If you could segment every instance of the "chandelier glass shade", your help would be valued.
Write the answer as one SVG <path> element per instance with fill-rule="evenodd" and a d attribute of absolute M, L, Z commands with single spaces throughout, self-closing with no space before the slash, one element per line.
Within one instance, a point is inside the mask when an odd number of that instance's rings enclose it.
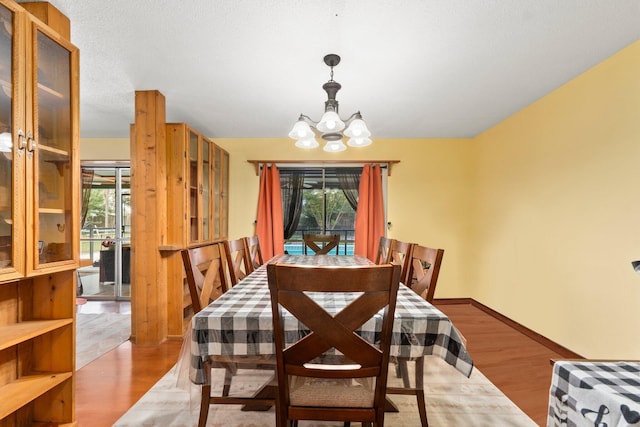
<path fill-rule="evenodd" d="M 359 111 L 351 115 L 348 119 L 343 121 L 338 114 L 338 102 L 335 98 L 337 93 L 341 89 L 341 85 L 333 79 L 333 69 L 340 61 L 340 56 L 333 54 L 329 54 L 324 57 L 325 64 L 331 67 L 330 80 L 322 86 L 328 98 L 325 104 L 325 111 L 318 123 L 302 113 L 289 133 L 289 137 L 296 140 L 295 146 L 306 149 L 317 148 L 320 144 L 316 138 L 318 134 L 325 142 L 324 151 L 331 152 L 338 152 L 346 150 L 346 146 L 342 141 L 344 137 L 348 137 L 347 144 L 352 147 L 363 147 L 371 144 L 370 133 Z"/>

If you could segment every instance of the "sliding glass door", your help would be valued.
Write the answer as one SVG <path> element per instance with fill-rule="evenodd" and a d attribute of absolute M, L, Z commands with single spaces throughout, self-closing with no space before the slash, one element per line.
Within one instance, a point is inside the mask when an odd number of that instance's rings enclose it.
<path fill-rule="evenodd" d="M 87 299 L 106 300 L 130 300 L 130 241 L 131 227 L 130 171 L 128 162 L 104 164 L 95 162 L 87 162 L 82 164 L 82 218 L 81 241 L 81 267 L 78 271 L 78 294 Z"/>

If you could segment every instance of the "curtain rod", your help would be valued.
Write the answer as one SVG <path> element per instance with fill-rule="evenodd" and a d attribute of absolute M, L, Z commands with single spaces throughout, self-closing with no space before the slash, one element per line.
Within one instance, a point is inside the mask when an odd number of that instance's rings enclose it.
<path fill-rule="evenodd" d="M 349 164 L 377 164 L 388 169 L 388 176 L 391 176 L 391 169 L 392 165 L 400 162 L 400 160 L 322 160 L 318 161 L 312 160 L 247 160 L 247 162 L 253 164 L 257 175 L 259 175 L 261 165 L 266 164 L 273 164 L 277 165 L 290 164 L 303 164 L 323 166 L 324 165 Z"/>

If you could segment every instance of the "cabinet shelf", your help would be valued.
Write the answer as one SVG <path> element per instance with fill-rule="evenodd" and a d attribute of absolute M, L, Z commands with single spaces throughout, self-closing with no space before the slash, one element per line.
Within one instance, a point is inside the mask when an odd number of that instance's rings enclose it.
<path fill-rule="evenodd" d="M 69 156 L 69 152 L 65 150 L 59 149 L 42 143 L 39 145 L 39 149 L 58 156 L 62 160 L 68 161 Z M 49 160 L 52 161 L 54 160 Z"/>
<path fill-rule="evenodd" d="M 44 214 L 64 214 L 66 211 L 64 209 L 58 208 L 39 208 L 38 211 L 39 213 Z"/>
<path fill-rule="evenodd" d="M 5 396 L 0 402 L 0 419 L 5 417 L 24 406 L 24 402 L 30 402 L 72 377 L 72 372 L 64 372 L 62 373 L 47 373 L 30 375 L 18 379 L 0 387 L 0 395 Z"/>
<path fill-rule="evenodd" d="M 44 95 L 49 101 L 53 100 L 58 101 L 63 101 L 67 98 L 63 94 L 41 83 L 38 83 L 38 88 L 41 93 L 40 94 L 40 95 Z"/>
<path fill-rule="evenodd" d="M 10 325 L 2 326 L 0 328 L 0 351 L 15 345 L 29 340 L 33 338 L 70 324 L 74 321 L 71 317 L 66 319 L 42 320 L 26 321 Z"/>

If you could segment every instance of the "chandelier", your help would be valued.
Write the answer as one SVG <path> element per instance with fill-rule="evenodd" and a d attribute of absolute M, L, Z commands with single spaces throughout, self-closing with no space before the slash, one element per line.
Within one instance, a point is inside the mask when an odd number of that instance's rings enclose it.
<path fill-rule="evenodd" d="M 345 122 L 338 116 L 338 102 L 335 98 L 337 92 L 341 89 L 341 85 L 333 79 L 333 67 L 339 64 L 341 58 L 335 54 L 329 54 L 324 57 L 325 64 L 330 67 L 330 80 L 321 87 L 326 91 L 328 99 L 325 103 L 325 111 L 319 122 L 314 121 L 302 113 L 289 134 L 289 137 L 296 140 L 295 146 L 300 148 L 311 149 L 319 146 L 316 136 L 316 131 L 326 143 L 323 149 L 328 152 L 339 152 L 347 149 L 342 141 L 345 136 L 349 138 L 346 144 L 352 147 L 363 147 L 371 144 L 370 133 L 359 111 L 353 114 Z"/>

